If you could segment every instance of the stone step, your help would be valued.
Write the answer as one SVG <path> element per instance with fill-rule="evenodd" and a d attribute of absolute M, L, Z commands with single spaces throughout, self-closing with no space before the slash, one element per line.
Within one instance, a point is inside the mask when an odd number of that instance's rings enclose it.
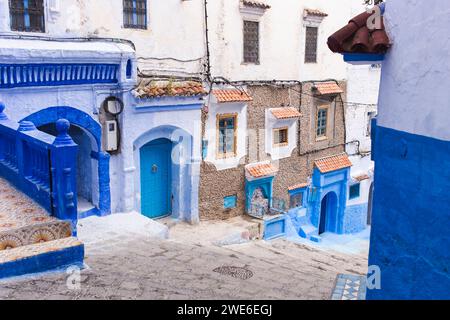
<path fill-rule="evenodd" d="M 77 239 L 73 237 L 68 237 L 51 241 L 23 246 L 12 249 L 0 251 L 0 279 L 34 273 L 38 273 L 62 268 L 75 265 L 81 268 L 83 263 L 84 255 L 84 245 Z"/>

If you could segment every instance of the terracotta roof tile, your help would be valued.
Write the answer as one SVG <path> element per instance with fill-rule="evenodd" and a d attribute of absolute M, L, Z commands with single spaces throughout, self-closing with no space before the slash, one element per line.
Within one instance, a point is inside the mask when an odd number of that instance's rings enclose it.
<path fill-rule="evenodd" d="M 323 17 L 327 17 L 328 15 L 328 14 L 316 9 L 305 9 L 304 11 L 305 15 L 314 16 Z"/>
<path fill-rule="evenodd" d="M 366 180 L 370 179 L 369 175 L 365 174 L 361 174 L 363 175 L 359 175 L 352 178 L 355 179 L 355 180 L 360 182 Z"/>
<path fill-rule="evenodd" d="M 289 191 L 298 190 L 296 189 L 301 189 L 305 188 L 309 186 L 309 183 L 299 183 L 301 184 L 297 184 L 292 186 L 288 188 Z"/>
<path fill-rule="evenodd" d="M 318 168 L 321 173 L 326 173 L 346 168 L 353 166 L 347 154 L 345 153 L 341 153 L 343 154 L 331 156 L 316 160 L 314 165 Z"/>
<path fill-rule="evenodd" d="M 365 53 L 382 54 L 386 53 L 390 46 L 390 41 L 385 29 L 383 17 L 381 17 L 381 28 L 379 29 L 370 30 L 367 26 L 367 21 L 372 15 L 372 13 L 365 12 L 351 19 L 347 25 L 336 32 L 328 38 L 328 45 L 331 51 L 338 53 Z"/>
<path fill-rule="evenodd" d="M 243 0 L 242 2 L 244 6 L 253 7 L 264 9 L 269 9 L 271 6 L 267 4 L 262 1 L 250 0 Z"/>
<path fill-rule="evenodd" d="M 270 164 L 260 164 L 248 167 L 247 168 L 248 173 L 253 177 L 256 178 L 261 178 L 261 177 L 273 175 L 278 172 L 278 169 L 273 165 L 269 163 Z"/>
<path fill-rule="evenodd" d="M 276 108 L 270 109 L 271 112 L 275 118 L 280 119 L 284 119 L 297 118 L 301 116 L 301 114 L 296 108 L 292 107 L 283 107 L 279 108 Z"/>
<path fill-rule="evenodd" d="M 216 97 L 218 103 L 237 102 L 246 102 L 254 100 L 244 91 L 243 91 L 236 89 L 226 89 L 222 90 L 216 89 L 218 90 L 212 90 L 213 95 Z"/>
<path fill-rule="evenodd" d="M 339 85 L 335 82 L 319 82 L 321 83 L 316 83 L 315 82 L 314 87 L 318 94 L 322 95 L 337 94 L 345 92 L 339 87 Z"/>
<path fill-rule="evenodd" d="M 133 92 L 136 97 L 141 98 L 154 98 L 168 96 L 178 96 L 182 97 L 191 96 L 203 96 L 207 94 L 207 93 L 201 82 L 191 81 L 174 82 L 170 81 L 153 81 L 150 79 L 141 79 L 137 87 Z"/>

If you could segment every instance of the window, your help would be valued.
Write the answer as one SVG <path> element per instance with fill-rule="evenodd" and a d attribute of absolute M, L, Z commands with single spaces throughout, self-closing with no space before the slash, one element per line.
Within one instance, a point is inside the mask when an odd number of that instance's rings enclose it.
<path fill-rule="evenodd" d="M 290 209 L 299 208 L 303 206 L 303 192 L 299 192 L 301 193 L 293 194 L 290 197 Z"/>
<path fill-rule="evenodd" d="M 236 156 L 236 140 L 237 136 L 236 135 L 237 115 L 234 114 L 230 115 L 218 115 L 217 125 L 218 131 L 218 158 L 223 158 L 232 157 Z"/>
<path fill-rule="evenodd" d="M 317 130 L 316 134 L 317 138 L 326 138 L 327 132 L 327 124 L 328 112 L 328 108 L 326 107 L 322 107 L 318 109 L 317 116 Z"/>
<path fill-rule="evenodd" d="M 349 199 L 354 199 L 359 197 L 360 195 L 360 183 L 356 183 L 358 184 L 351 185 L 349 191 Z"/>
<path fill-rule="evenodd" d="M 10 0 L 10 8 L 11 30 L 15 31 L 34 32 L 45 32 L 44 11 L 44 7 L 43 0 Z"/>
<path fill-rule="evenodd" d="M 244 21 L 244 63 L 252 63 L 259 64 L 259 22 L 249 21 Z"/>
<path fill-rule="evenodd" d="M 229 209 L 236 208 L 237 204 L 237 195 L 232 195 L 234 196 L 228 196 L 224 198 L 224 207 L 225 209 Z"/>
<path fill-rule="evenodd" d="M 376 112 L 368 112 L 367 115 L 367 119 L 368 121 L 367 126 L 366 135 L 368 138 L 371 134 L 371 125 L 372 119 L 376 117 Z"/>
<path fill-rule="evenodd" d="M 318 28 L 316 27 L 306 27 L 305 48 L 305 63 L 316 63 L 317 61 L 317 52 L 318 32 Z"/>
<path fill-rule="evenodd" d="M 277 129 L 274 129 L 273 133 L 274 145 L 275 146 L 284 146 L 288 145 L 288 128 L 281 128 Z"/>
<path fill-rule="evenodd" d="M 147 27 L 147 0 L 123 0 L 124 22 L 124 28 L 144 29 L 148 28 Z"/>

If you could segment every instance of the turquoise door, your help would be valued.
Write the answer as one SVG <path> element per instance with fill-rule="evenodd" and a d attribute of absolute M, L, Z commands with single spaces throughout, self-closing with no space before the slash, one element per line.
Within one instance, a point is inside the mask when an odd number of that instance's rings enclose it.
<path fill-rule="evenodd" d="M 171 214 L 171 158 L 172 144 L 170 140 L 164 139 L 158 139 L 147 144 L 140 149 L 141 190 L 141 210 L 142 214 L 150 218 L 157 218 L 169 215 Z"/>

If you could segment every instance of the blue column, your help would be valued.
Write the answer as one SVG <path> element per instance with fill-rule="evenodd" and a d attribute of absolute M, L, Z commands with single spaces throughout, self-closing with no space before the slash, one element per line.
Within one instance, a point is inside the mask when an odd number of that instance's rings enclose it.
<path fill-rule="evenodd" d="M 100 152 L 98 155 L 98 165 L 99 187 L 99 205 L 100 215 L 103 216 L 107 215 L 111 213 L 111 204 L 110 183 L 110 179 L 109 172 L 110 168 L 109 164 L 110 160 L 110 154 L 105 152 Z"/>
<path fill-rule="evenodd" d="M 70 126 L 69 120 L 61 119 L 56 122 L 56 129 L 58 134 L 54 141 L 51 151 L 52 192 L 53 206 L 53 213 L 56 218 L 63 220 L 69 220 L 72 224 L 73 235 L 76 236 L 77 212 L 76 163 L 76 158 L 78 146 L 72 140 L 68 133 Z"/>

